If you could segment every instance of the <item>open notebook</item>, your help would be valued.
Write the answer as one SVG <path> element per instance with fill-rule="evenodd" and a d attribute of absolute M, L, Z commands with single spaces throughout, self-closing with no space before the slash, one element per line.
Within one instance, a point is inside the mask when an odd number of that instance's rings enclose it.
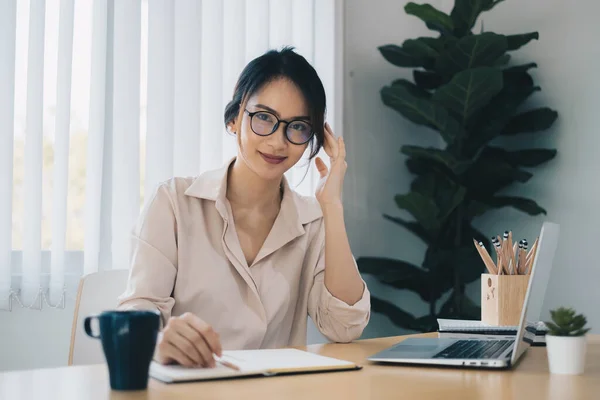
<path fill-rule="evenodd" d="M 150 377 L 168 383 L 205 380 L 223 379 L 252 376 L 270 376 L 284 374 L 319 372 L 360 369 L 361 367 L 353 363 L 319 355 L 295 349 L 265 349 L 257 350 L 224 351 L 215 368 L 188 368 L 176 365 L 162 365 L 152 361 L 150 368 Z"/>

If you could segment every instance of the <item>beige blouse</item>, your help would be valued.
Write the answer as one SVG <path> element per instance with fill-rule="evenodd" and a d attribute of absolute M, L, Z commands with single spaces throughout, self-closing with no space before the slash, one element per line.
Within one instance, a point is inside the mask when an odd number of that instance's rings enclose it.
<path fill-rule="evenodd" d="M 291 190 L 285 178 L 280 211 L 268 236 L 252 265 L 248 266 L 239 242 L 231 208 L 226 196 L 227 171 L 232 160 L 219 169 L 207 172 L 195 178 L 175 178 L 161 184 L 146 204 L 132 235 L 131 267 L 127 289 L 119 298 L 119 309 L 156 309 L 161 312 L 163 326 L 170 317 L 191 312 L 212 326 L 219 335 L 224 349 L 254 349 L 306 345 L 307 315 L 311 317 L 320 332 L 332 341 L 347 342 L 358 338 L 369 321 L 370 313 L 370 294 L 365 283 L 362 299 L 353 305 L 349 305 L 333 296 L 324 285 L 324 223 L 321 209 L 315 198 L 302 196 Z"/>

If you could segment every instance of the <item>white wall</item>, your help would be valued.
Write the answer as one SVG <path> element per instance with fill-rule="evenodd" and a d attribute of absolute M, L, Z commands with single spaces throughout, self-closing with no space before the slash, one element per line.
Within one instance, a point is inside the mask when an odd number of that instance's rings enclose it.
<path fill-rule="evenodd" d="M 0 371 L 60 366 L 67 365 L 74 304 L 73 299 L 68 299 L 65 310 L 59 309 L 48 309 L 38 310 L 24 309 L 17 305 L 13 307 L 13 312 L 0 311 Z"/>
<path fill-rule="evenodd" d="M 596 305 L 600 299 L 597 288 L 600 277 L 600 269 L 594 252 L 600 218 L 599 156 L 600 140 L 597 118 L 600 101 L 600 80 L 597 75 L 600 58 L 600 28 L 595 21 L 600 9 L 600 3 L 594 0 L 580 0 L 577 7 L 561 0 L 508 0 L 483 16 L 485 30 L 508 34 L 538 31 L 541 39 L 530 44 L 514 55 L 515 62 L 537 62 L 539 67 L 533 74 L 536 83 L 543 88 L 531 104 L 550 107 L 559 111 L 559 119 L 553 128 L 544 133 L 519 137 L 530 146 L 555 147 L 559 150 L 558 157 L 548 165 L 534 170 L 535 177 L 522 187 L 515 187 L 511 193 L 533 198 L 548 210 L 547 216 L 533 218 L 507 208 L 487 215 L 478 222 L 478 227 L 489 236 L 510 229 L 520 237 L 535 238 L 545 218 L 561 224 L 561 239 L 545 301 L 545 310 L 560 305 L 571 305 L 587 315 L 593 330 L 600 333 L 600 313 Z M 422 260 L 424 248 L 420 242 L 401 228 L 383 219 L 380 214 L 402 215 L 393 202 L 394 194 L 407 192 L 411 178 L 398 151 L 402 144 L 439 144 L 434 133 L 420 129 L 381 103 L 379 89 L 394 79 L 410 76 L 409 71 L 392 66 L 380 56 L 377 47 L 388 43 L 401 44 L 405 39 L 432 34 L 417 18 L 406 15 L 403 10 L 406 1 L 390 0 L 346 0 L 345 34 L 346 78 L 345 133 L 348 152 L 348 176 L 345 186 L 346 218 L 354 255 L 399 258 L 418 263 Z M 393 300 L 418 316 L 428 312 L 425 306 L 412 294 L 394 292 L 369 280 L 371 291 Z M 384 317 L 375 314 L 364 336 L 392 335 L 401 332 Z M 450 0 L 428 2 L 448 13 L 454 2 Z M 476 298 L 479 292 L 475 284 L 471 291 Z"/>

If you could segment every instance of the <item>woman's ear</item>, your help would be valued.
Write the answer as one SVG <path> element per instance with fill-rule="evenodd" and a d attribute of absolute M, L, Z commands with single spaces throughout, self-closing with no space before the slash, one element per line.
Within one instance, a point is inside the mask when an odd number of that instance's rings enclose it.
<path fill-rule="evenodd" d="M 238 124 L 237 123 L 238 119 L 237 117 L 235 118 L 227 124 L 227 131 L 231 134 L 237 134 L 237 133 L 239 130 Z"/>

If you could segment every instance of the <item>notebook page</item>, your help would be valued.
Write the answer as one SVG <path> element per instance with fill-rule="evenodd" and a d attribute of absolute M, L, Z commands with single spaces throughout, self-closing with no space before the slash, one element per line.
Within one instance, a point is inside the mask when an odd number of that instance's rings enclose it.
<path fill-rule="evenodd" d="M 215 368 L 190 368 L 177 365 L 162 365 L 153 361 L 150 367 L 150 376 L 165 382 L 171 382 L 197 380 L 223 378 L 237 376 L 241 376 L 261 373 L 261 371 L 257 371 L 254 369 L 248 368 L 237 371 L 221 364 L 217 363 Z"/>
<path fill-rule="evenodd" d="M 295 349 L 264 349 L 260 350 L 224 351 L 222 359 L 231 363 L 237 366 L 242 370 L 247 370 L 251 369 L 269 371 L 273 372 L 313 370 L 341 368 L 352 368 L 356 365 L 350 362 L 323 356 Z"/>

